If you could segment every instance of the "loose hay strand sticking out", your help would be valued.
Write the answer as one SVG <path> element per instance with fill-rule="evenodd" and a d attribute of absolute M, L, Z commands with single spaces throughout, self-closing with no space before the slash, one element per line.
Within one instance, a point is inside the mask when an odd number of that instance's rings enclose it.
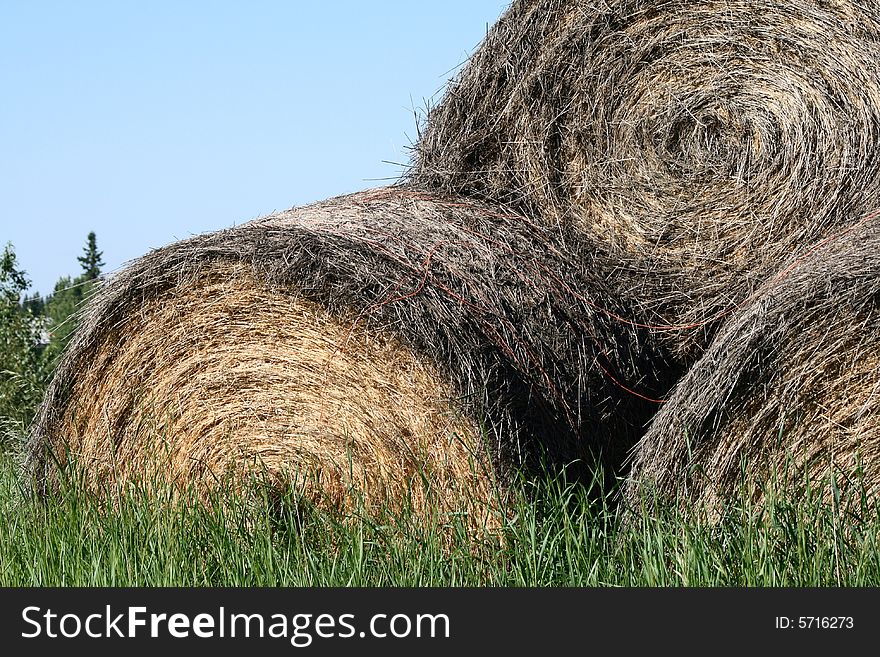
<path fill-rule="evenodd" d="M 718 515 L 728 500 L 736 498 L 743 483 L 750 487 L 756 503 L 761 504 L 768 489 L 797 497 L 806 487 L 823 488 L 829 500 L 860 491 L 862 485 L 869 495 L 880 491 L 880 249 L 880 228 L 875 221 L 786 268 L 787 276 L 769 281 L 755 300 L 729 320 L 699 362 L 684 376 L 636 449 L 627 497 L 635 505 L 642 496 L 656 494 Z"/>
<path fill-rule="evenodd" d="M 407 182 L 418 186 L 500 202 L 569 234 L 570 241 L 586 236 L 620 264 L 604 273 L 632 321 L 668 328 L 661 334 L 688 362 L 703 349 L 724 316 L 747 298 L 792 253 L 838 230 L 846 221 L 875 207 L 880 196 L 880 8 L 880 2 L 744 1 L 705 2 L 622 0 L 597 3 L 574 0 L 517 0 L 495 26 L 424 125 Z"/>

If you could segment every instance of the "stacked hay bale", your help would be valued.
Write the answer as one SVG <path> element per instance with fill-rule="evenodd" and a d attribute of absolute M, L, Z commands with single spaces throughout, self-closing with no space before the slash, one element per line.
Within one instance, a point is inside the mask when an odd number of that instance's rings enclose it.
<path fill-rule="evenodd" d="M 871 494 L 880 493 L 880 217 L 875 213 L 848 235 L 797 260 L 761 289 L 758 296 L 727 322 L 699 362 L 688 372 L 652 423 L 635 456 L 632 478 L 625 493 L 633 505 L 656 495 L 716 515 L 723 513 L 726 502 L 746 493 L 755 504 L 762 505 L 767 493 L 799 497 L 808 486 L 826 496 L 858 500 L 863 490 Z"/>
<path fill-rule="evenodd" d="M 880 186 L 880 2 L 714 0 L 709 2 L 622 0 L 596 3 L 576 0 L 524 0 L 513 3 L 428 118 L 408 180 L 416 185 L 500 202 L 567 234 L 569 240 L 592 239 L 615 266 L 601 273 L 629 313 L 625 320 L 655 327 L 687 364 L 700 354 L 723 319 L 777 269 L 785 258 L 839 229 L 853 217 L 874 209 Z"/>
<path fill-rule="evenodd" d="M 371 506 L 411 499 L 418 510 L 427 508 L 425 487 L 452 501 L 468 493 L 481 509 L 492 509 L 493 480 L 513 466 L 560 468 L 574 461 L 588 474 L 599 459 L 619 464 L 653 411 L 654 404 L 625 390 L 630 385 L 655 395 L 669 388 L 663 356 L 633 328 L 615 322 L 595 308 L 615 308 L 612 295 L 592 272 L 608 266 L 583 267 L 595 254 L 563 250 L 556 236 L 516 215 L 473 203 L 430 197 L 391 187 L 269 216 L 233 229 L 186 240 L 152 252 L 110 280 L 90 304 L 83 325 L 61 363 L 33 430 L 30 461 L 44 490 L 56 487 L 61 466 L 72 456 L 95 487 L 153 478 L 208 489 L 223 478 L 261 471 L 284 487 L 299 475 L 306 497 L 346 509 L 356 491 Z"/>

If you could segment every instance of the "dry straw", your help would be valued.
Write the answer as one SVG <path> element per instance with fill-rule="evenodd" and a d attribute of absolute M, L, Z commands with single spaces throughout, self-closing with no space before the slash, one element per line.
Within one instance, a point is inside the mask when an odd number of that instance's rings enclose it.
<path fill-rule="evenodd" d="M 219 484 L 240 485 L 267 475 L 271 485 L 296 487 L 309 502 L 354 512 L 364 500 L 369 511 L 390 502 L 411 504 L 421 513 L 438 503 L 472 500 L 488 505 L 492 498 L 491 477 L 479 450 L 479 426 L 461 415 L 435 366 L 411 352 L 385 331 L 366 332 L 314 304 L 267 285 L 237 260 L 206 261 L 176 285 L 144 299 L 120 324 L 101 336 L 89 362 L 72 383 L 70 405 L 55 433 L 67 440 L 62 448 L 74 454 L 88 483 L 97 488 L 122 482 L 165 483 L 206 493 Z"/>
<path fill-rule="evenodd" d="M 549 226 L 591 239 L 614 266 L 600 273 L 628 312 L 623 320 L 654 326 L 687 363 L 700 353 L 724 318 L 780 267 L 781 261 L 875 207 L 880 189 L 880 5 L 877 1 L 630 1 L 520 0 L 512 4 L 428 118 L 416 150 L 409 182 L 433 189 L 501 202 Z"/>
<path fill-rule="evenodd" d="M 614 473 L 675 380 L 698 359 L 726 319 L 750 313 L 758 289 L 790 259 L 843 229 L 880 200 L 880 5 L 876 2 L 683 2 L 522 0 L 514 2 L 426 120 L 405 185 L 298 209 L 152 252 L 110 281 L 90 305 L 85 322 L 60 367 L 35 425 L 30 461 L 41 485 L 51 486 L 55 465 L 47 455 L 66 446 L 102 463 L 102 456 L 140 448 L 145 404 L 161 409 L 150 416 L 181 443 L 179 464 L 190 458 L 212 476 L 256 457 L 274 473 L 296 469 L 333 474 L 319 489 L 333 496 L 379 471 L 395 496 L 409 484 L 401 453 L 412 446 L 433 455 L 451 432 L 503 479 L 512 466 L 560 468 L 576 460 L 575 475 L 588 477 L 598 460 Z M 348 368 L 376 380 L 366 395 Z M 400 371 L 418 382 L 395 396 Z M 353 455 L 357 468 L 336 467 L 343 453 Z M 214 374 L 200 390 L 196 372 L 202 367 Z M 432 470 L 453 467 L 438 456 L 427 458 Z M 454 467 L 444 481 L 473 482 Z M 807 377 L 803 367 L 786 360 L 792 376 Z M 196 398 L 219 417 L 195 413 Z M 114 465 L 99 471 L 112 478 L 125 471 Z M 181 388 L 196 394 L 175 408 Z M 128 388 L 145 392 L 125 401 Z M 180 464 L 174 477 L 194 472 Z"/>
<path fill-rule="evenodd" d="M 634 505 L 656 494 L 716 515 L 723 512 L 726 501 L 747 492 L 760 505 L 768 490 L 799 497 L 807 486 L 822 490 L 829 499 L 851 498 L 863 491 L 880 494 L 880 216 L 873 214 L 843 238 L 822 246 L 806 257 L 798 258 L 761 289 L 756 298 L 727 322 L 703 357 L 677 385 L 670 400 L 657 415 L 636 453 L 627 496 Z"/>
<path fill-rule="evenodd" d="M 441 498 L 458 499 L 462 490 L 490 509 L 496 473 L 503 478 L 512 466 L 559 468 L 575 460 L 574 472 L 589 476 L 598 457 L 614 467 L 634 443 L 656 405 L 629 390 L 659 396 L 670 387 L 663 356 L 638 329 L 617 323 L 596 307 L 620 310 L 594 270 L 606 270 L 590 250 L 573 252 L 558 236 L 516 215 L 473 203 L 434 198 L 400 188 L 386 188 L 280 213 L 236 228 L 189 239 L 152 252 L 110 279 L 88 306 L 82 326 L 61 363 L 33 429 L 30 462 L 42 489 L 53 488 L 68 454 L 86 468 L 89 480 L 98 485 L 157 475 L 167 481 L 208 486 L 228 475 L 263 470 L 284 486 L 300 473 L 309 497 L 345 507 L 353 488 L 376 503 L 418 498 L 420 485 L 439 492 Z"/>

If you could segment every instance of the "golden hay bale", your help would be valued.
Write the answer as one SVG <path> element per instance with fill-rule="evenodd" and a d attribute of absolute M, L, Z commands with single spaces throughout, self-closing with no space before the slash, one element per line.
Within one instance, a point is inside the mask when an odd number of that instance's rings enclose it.
<path fill-rule="evenodd" d="M 536 221 L 590 236 L 617 266 L 604 273 L 627 310 L 626 320 L 657 327 L 677 352 L 692 358 L 707 344 L 720 320 L 745 300 L 785 259 L 877 205 L 880 184 L 880 3 L 843 0 L 664 2 L 641 0 L 517 0 L 497 23 L 437 107 L 428 114 L 408 181 L 417 186 L 504 203 Z"/>
<path fill-rule="evenodd" d="M 725 504 L 745 490 L 760 506 L 768 489 L 798 498 L 808 486 L 829 495 L 832 478 L 840 495 L 860 494 L 862 484 L 869 495 L 880 492 L 880 224 L 879 214 L 871 214 L 844 237 L 816 248 L 806 257 L 799 257 L 765 286 L 757 298 L 728 321 L 699 362 L 684 376 L 636 449 L 626 496 L 634 506 L 655 494 L 715 514 L 722 513 Z"/>
<path fill-rule="evenodd" d="M 32 431 L 29 463 L 42 489 L 57 487 L 58 465 L 52 455 L 71 453 L 94 484 L 149 478 L 207 487 L 225 476 L 265 471 L 283 486 L 296 474 L 309 485 L 306 495 L 345 507 L 349 487 L 363 492 L 371 503 L 421 498 L 419 473 L 424 471 L 430 487 L 452 500 L 463 490 L 485 509 L 493 508 L 494 477 L 505 478 L 511 467 L 560 467 L 579 460 L 578 472 L 589 477 L 598 458 L 616 466 L 636 440 L 655 405 L 627 388 L 661 395 L 674 381 L 645 333 L 619 324 L 595 309 L 615 307 L 600 278 L 582 269 L 591 253 L 569 251 L 559 236 L 513 214 L 454 199 L 434 198 L 400 188 L 386 188 L 287 211 L 231 229 L 186 240 L 148 254 L 106 282 L 88 305 L 81 327 L 60 364 Z"/>
<path fill-rule="evenodd" d="M 435 366 L 382 331 L 367 332 L 319 306 L 264 284 L 242 265 L 220 261 L 210 262 L 194 277 L 147 299 L 121 324 L 102 336 L 90 363 L 73 384 L 70 405 L 55 433 L 95 487 L 131 480 L 163 481 L 207 490 L 230 476 L 267 474 L 275 482 L 302 478 L 299 484 L 307 500 L 349 510 L 360 493 L 369 508 L 386 503 L 410 502 L 420 512 L 439 500 L 427 498 L 426 485 L 438 495 L 440 503 L 472 497 L 488 510 L 494 492 L 482 451 L 479 426 L 459 413 L 452 391 Z"/>

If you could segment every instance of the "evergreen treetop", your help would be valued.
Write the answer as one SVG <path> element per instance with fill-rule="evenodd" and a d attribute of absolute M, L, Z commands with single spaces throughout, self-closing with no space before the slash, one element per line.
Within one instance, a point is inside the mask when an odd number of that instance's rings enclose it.
<path fill-rule="evenodd" d="M 86 280 L 94 280 L 98 278 L 105 263 L 102 260 L 103 253 L 97 249 L 96 238 L 96 233 L 93 231 L 87 235 L 87 242 L 83 249 L 83 255 L 77 258 L 83 269 L 84 273 L 83 275 Z"/>

